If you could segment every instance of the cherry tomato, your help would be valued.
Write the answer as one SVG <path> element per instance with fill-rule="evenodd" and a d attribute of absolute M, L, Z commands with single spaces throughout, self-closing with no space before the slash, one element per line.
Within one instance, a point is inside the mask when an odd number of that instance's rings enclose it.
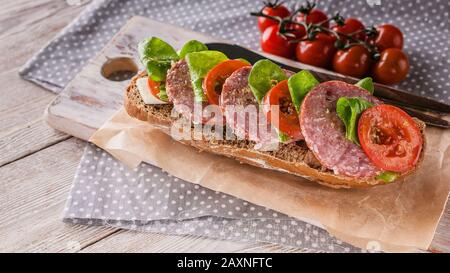
<path fill-rule="evenodd" d="M 159 95 L 160 91 L 159 86 L 160 88 L 160 82 L 153 81 L 149 76 L 148 78 L 148 86 L 150 91 L 153 96 L 159 99 Z"/>
<path fill-rule="evenodd" d="M 277 5 L 273 6 L 267 6 L 263 9 L 262 13 L 268 15 L 273 16 L 277 16 L 283 18 L 290 16 L 290 11 L 285 6 L 281 5 Z M 276 21 L 268 18 L 262 17 L 258 17 L 258 26 L 260 31 L 262 32 L 268 27 L 273 25 L 277 25 L 279 23 Z"/>
<path fill-rule="evenodd" d="M 325 22 L 321 25 L 324 27 L 329 28 L 328 16 L 322 11 L 318 9 L 313 9 L 309 12 L 310 13 L 306 15 L 302 13 L 299 14 L 296 19 L 299 22 L 305 22 L 305 17 L 306 19 L 306 23 L 309 24 L 317 24 L 323 22 Z M 328 21 L 326 22 L 323 21 Z"/>
<path fill-rule="evenodd" d="M 409 64 L 408 59 L 406 55 L 402 50 L 395 48 L 389 48 L 381 52 L 380 60 L 376 62 L 373 68 L 372 74 L 376 82 L 387 84 L 393 84 L 398 83 L 405 79 L 408 73 L 409 69 Z"/>
<path fill-rule="evenodd" d="M 297 60 L 303 63 L 311 65 L 325 68 L 329 67 L 332 60 L 334 54 L 336 50 L 334 46 L 334 41 L 332 37 L 324 33 L 318 33 L 313 41 L 308 40 L 299 42 L 296 48 L 296 54 Z"/>
<path fill-rule="evenodd" d="M 272 25 L 267 28 L 263 33 L 260 40 L 261 47 L 263 51 L 276 55 L 288 58 L 293 57 L 295 49 L 295 44 L 289 42 L 290 39 L 283 36 L 278 33 L 279 29 L 279 25 Z"/>
<path fill-rule="evenodd" d="M 370 66 L 370 54 L 368 50 L 364 46 L 360 45 L 356 45 L 348 49 L 342 50 L 338 50 L 334 56 L 333 61 L 333 70 L 339 73 L 350 76 L 360 78 L 368 74 Z"/>
<path fill-rule="evenodd" d="M 332 28 L 332 30 L 345 34 L 350 35 L 357 32 L 359 33 L 357 35 L 356 33 L 353 37 L 360 40 L 365 40 L 366 36 L 364 32 L 365 27 L 363 23 L 357 19 L 353 18 L 347 18 L 345 21 L 343 26 L 335 25 Z M 345 40 L 344 36 L 341 38 Z"/>
<path fill-rule="evenodd" d="M 385 25 L 378 26 L 377 29 L 378 33 L 373 43 L 377 46 L 380 52 L 386 49 L 391 48 L 395 48 L 402 49 L 403 45 L 403 35 L 401 31 L 396 26 L 388 24 L 383 24 Z"/>
<path fill-rule="evenodd" d="M 218 64 L 211 69 L 207 74 L 203 82 L 203 89 L 207 97 L 210 104 L 219 105 L 219 97 L 221 93 L 223 84 L 228 77 L 235 71 L 245 66 L 248 66 L 249 64 L 241 60 L 227 60 Z"/>
<path fill-rule="evenodd" d="M 300 25 L 292 24 L 286 26 L 286 29 L 295 36 L 295 39 L 301 39 L 306 35 L 306 31 L 304 27 Z"/>
<path fill-rule="evenodd" d="M 292 102 L 291 96 L 288 87 L 287 80 L 283 80 L 273 87 L 266 95 L 263 100 L 264 104 L 263 108 L 266 115 L 268 121 L 276 128 L 280 131 L 286 134 L 294 139 L 298 139 L 302 138 L 299 120 L 298 115 L 294 106 Z M 272 117 L 272 110 L 270 106 L 275 106 L 275 104 L 279 106 L 278 121 Z"/>
<path fill-rule="evenodd" d="M 384 170 L 403 173 L 413 169 L 419 158 L 423 144 L 423 139 L 419 128 L 414 120 L 406 113 L 402 110 L 394 106 L 384 104 L 372 107 L 363 112 L 358 123 L 358 135 L 362 148 L 374 165 Z"/>

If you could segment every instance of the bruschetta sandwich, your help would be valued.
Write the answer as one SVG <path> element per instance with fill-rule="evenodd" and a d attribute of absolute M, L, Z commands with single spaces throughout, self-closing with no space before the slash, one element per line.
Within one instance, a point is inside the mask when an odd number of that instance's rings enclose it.
<path fill-rule="evenodd" d="M 319 82 L 308 70 L 296 72 L 285 70 L 270 60 L 264 59 L 252 64 L 243 59 L 229 59 L 224 53 L 208 49 L 206 45 L 196 40 L 189 41 L 177 52 L 171 45 L 156 37 L 152 37 L 139 43 L 140 60 L 147 69 L 134 77 L 125 92 L 125 109 L 130 116 L 151 123 L 181 142 L 201 150 L 233 158 L 241 162 L 264 168 L 290 173 L 335 188 L 358 188 L 386 184 L 402 180 L 416 170 L 423 158 L 425 145 L 424 123 L 410 116 L 400 108 L 385 103 L 373 95 L 374 88 L 371 78 L 365 78 L 354 85 L 340 81 Z"/>

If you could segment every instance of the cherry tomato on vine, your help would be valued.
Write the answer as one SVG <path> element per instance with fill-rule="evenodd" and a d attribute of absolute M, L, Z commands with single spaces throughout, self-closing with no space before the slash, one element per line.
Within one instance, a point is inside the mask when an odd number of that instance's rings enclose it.
<path fill-rule="evenodd" d="M 336 49 L 334 46 L 334 39 L 330 35 L 323 33 L 318 33 L 314 40 L 307 40 L 299 42 L 296 48 L 296 54 L 297 60 L 303 63 L 311 65 L 325 68 L 329 67 L 333 58 Z"/>
<path fill-rule="evenodd" d="M 284 57 L 289 58 L 294 55 L 295 48 L 295 44 L 288 41 L 292 40 L 278 33 L 279 31 L 279 25 L 272 25 L 265 29 L 265 30 L 261 36 L 260 42 L 262 50 L 265 52 Z"/>
<path fill-rule="evenodd" d="M 364 32 L 365 27 L 363 23 L 357 19 L 355 18 L 347 18 L 342 26 L 336 25 L 332 26 L 332 30 L 349 35 L 350 35 L 357 32 L 359 32 L 353 36 L 355 38 L 361 40 L 365 40 L 366 36 Z M 341 38 L 345 40 L 344 36 Z"/>
<path fill-rule="evenodd" d="M 263 100 L 264 101 L 264 105 L 263 109 L 266 115 L 267 119 L 275 128 L 291 137 L 293 139 L 298 139 L 302 138 L 301 130 L 299 120 L 299 116 L 294 107 L 287 83 L 287 80 L 283 80 L 273 87 L 265 96 Z M 273 115 L 271 106 L 276 106 L 274 105 L 279 105 L 278 119 L 276 119 L 271 115 Z"/>
<path fill-rule="evenodd" d="M 290 13 L 289 9 L 282 5 L 273 4 L 273 5 L 266 6 L 263 10 L 262 13 L 267 15 L 280 17 L 283 18 L 290 16 L 291 13 Z M 262 17 L 258 17 L 258 26 L 260 31 L 263 32 L 267 27 L 278 24 L 278 22 L 271 19 Z"/>
<path fill-rule="evenodd" d="M 309 24 L 317 24 L 323 22 L 322 26 L 328 28 L 329 28 L 328 16 L 322 11 L 319 9 L 312 9 L 307 15 L 302 13 L 299 14 L 296 19 L 299 22 L 305 22 L 305 17 L 306 19 L 306 23 Z M 323 21 L 328 21 L 326 22 Z"/>
<path fill-rule="evenodd" d="M 295 36 L 295 39 L 302 39 L 306 35 L 306 31 L 304 27 L 300 25 L 292 24 L 290 24 L 286 26 L 286 29 Z"/>
<path fill-rule="evenodd" d="M 385 25 L 381 25 L 376 28 L 378 32 L 377 36 L 375 37 L 373 42 L 378 48 L 380 52 L 386 49 L 391 48 L 395 48 L 402 49 L 403 45 L 403 35 L 400 29 L 393 25 L 387 24 L 383 24 Z"/>
<path fill-rule="evenodd" d="M 413 169 L 419 158 L 423 144 L 423 138 L 419 128 L 414 120 L 406 113 L 402 110 L 392 105 L 381 104 L 367 109 L 362 114 L 358 122 L 358 136 L 363 150 L 374 165 L 384 170 L 403 173 Z"/>
<path fill-rule="evenodd" d="M 207 74 L 203 82 L 203 88 L 206 95 L 210 104 L 214 104 L 219 105 L 219 97 L 222 91 L 222 87 L 226 79 L 235 71 L 245 66 L 249 66 L 249 64 L 241 60 L 228 60 L 221 62 L 212 68 Z"/>
<path fill-rule="evenodd" d="M 409 64 L 408 59 L 405 53 L 401 50 L 397 48 L 389 48 L 381 52 L 380 60 L 376 62 L 372 70 L 372 74 L 376 82 L 384 84 L 393 84 L 398 83 L 406 78 L 409 70 Z"/>
<path fill-rule="evenodd" d="M 334 56 L 333 61 L 333 70 L 339 73 L 346 75 L 355 77 L 360 78 L 368 74 L 370 67 L 370 54 L 368 50 L 364 46 L 360 45 L 356 45 L 348 49 L 338 50 Z"/>

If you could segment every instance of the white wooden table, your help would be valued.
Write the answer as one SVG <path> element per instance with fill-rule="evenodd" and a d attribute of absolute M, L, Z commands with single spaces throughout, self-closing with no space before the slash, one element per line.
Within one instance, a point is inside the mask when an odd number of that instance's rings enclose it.
<path fill-rule="evenodd" d="M 261 252 L 294 252 L 302 250 L 269 244 L 257 243 L 252 244 L 231 242 L 191 236 L 172 236 L 157 234 L 141 233 L 105 227 L 91 227 L 67 225 L 61 222 L 62 211 L 74 174 L 86 143 L 54 130 L 43 122 L 43 111 L 56 95 L 18 77 L 18 70 L 27 60 L 50 40 L 65 26 L 79 14 L 83 6 L 70 6 L 63 0 L 18 0 L 16 1 L 3 1 L 0 13 L 0 118 L 0 252 L 70 252 L 74 251 L 87 252 Z M 430 250 L 450 252 L 450 207 L 448 207 L 439 225 L 438 230 Z"/>

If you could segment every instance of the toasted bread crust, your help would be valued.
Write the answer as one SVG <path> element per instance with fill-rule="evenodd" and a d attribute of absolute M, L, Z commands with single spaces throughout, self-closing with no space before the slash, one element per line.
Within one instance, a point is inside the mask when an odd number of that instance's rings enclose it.
<path fill-rule="evenodd" d="M 279 157 L 269 152 L 262 152 L 249 148 L 244 148 L 240 145 L 233 145 L 226 142 L 221 142 L 205 140 L 193 140 L 180 141 L 181 143 L 192 146 L 200 150 L 233 158 L 243 163 L 268 169 L 272 169 L 293 174 L 332 188 L 364 188 L 386 184 L 385 182 L 374 177 L 366 179 L 356 178 L 335 174 L 329 170 L 309 166 L 306 162 L 290 161 Z M 143 72 L 133 78 L 130 83 L 125 92 L 125 101 L 124 106 L 127 112 L 130 116 L 150 123 L 170 135 L 170 127 L 173 121 L 170 115 L 172 109 L 172 105 L 145 105 L 137 89 L 136 82 L 138 78 L 146 76 L 146 72 Z M 424 156 L 425 142 L 418 163 L 413 170 L 398 177 L 396 181 L 403 181 L 405 177 L 413 173 L 419 166 Z M 415 119 L 419 126 L 425 141 L 424 131 L 425 125 L 422 121 Z"/>

